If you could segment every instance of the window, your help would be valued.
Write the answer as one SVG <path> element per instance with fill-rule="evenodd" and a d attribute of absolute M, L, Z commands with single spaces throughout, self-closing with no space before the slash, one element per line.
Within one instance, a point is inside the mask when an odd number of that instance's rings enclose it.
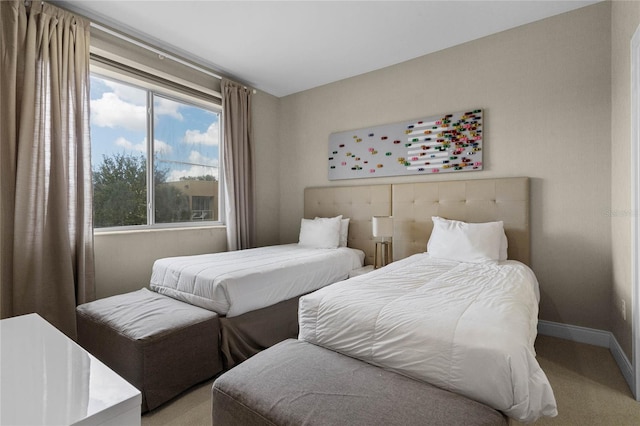
<path fill-rule="evenodd" d="M 204 220 L 213 216 L 214 213 L 211 207 L 213 203 L 214 197 L 213 195 L 211 196 L 195 196 L 191 197 L 192 215 L 192 219 L 197 219 Z"/>
<path fill-rule="evenodd" d="M 217 106 L 189 96 L 170 96 L 152 88 L 91 74 L 91 129 L 94 196 L 94 226 L 98 228 L 166 224 L 183 224 L 206 221 L 218 221 L 219 206 L 213 202 L 219 201 L 220 111 Z"/>

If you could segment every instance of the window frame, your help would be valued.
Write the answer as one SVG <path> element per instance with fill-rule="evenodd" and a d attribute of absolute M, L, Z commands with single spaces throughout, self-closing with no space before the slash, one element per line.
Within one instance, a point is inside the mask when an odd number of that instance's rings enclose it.
<path fill-rule="evenodd" d="M 224 119 L 221 105 L 183 92 L 165 87 L 132 75 L 123 70 L 114 70 L 108 67 L 103 67 L 99 62 L 91 61 L 90 68 L 90 75 L 113 81 L 117 83 L 128 85 L 146 91 L 146 114 L 147 118 L 146 127 L 147 142 L 146 147 L 146 161 L 147 173 L 146 177 L 147 213 L 147 223 L 138 225 L 115 226 L 94 228 L 94 233 L 101 233 L 169 229 L 180 229 L 201 227 L 224 226 L 226 222 L 224 214 L 225 210 L 224 171 L 223 157 Z M 207 110 L 218 114 L 219 120 L 218 173 L 218 219 L 180 222 L 160 223 L 155 223 L 155 200 L 154 171 L 155 160 L 154 155 L 154 123 L 153 104 L 154 94 L 173 101 Z"/>

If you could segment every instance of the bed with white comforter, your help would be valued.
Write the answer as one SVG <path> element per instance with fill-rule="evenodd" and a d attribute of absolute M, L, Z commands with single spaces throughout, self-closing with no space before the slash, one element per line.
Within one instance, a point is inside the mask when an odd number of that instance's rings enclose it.
<path fill-rule="evenodd" d="M 536 277 L 528 267 L 517 261 L 470 263 L 439 259 L 422 252 L 393 263 L 381 269 L 324 288 L 301 298 L 299 308 L 299 339 L 313 343 L 466 396 L 495 408 L 517 420 L 531 422 L 542 416 L 555 416 L 557 412 L 555 398 L 546 376 L 535 359 L 534 342 L 536 335 L 539 293 Z"/>
<path fill-rule="evenodd" d="M 232 317 L 281 302 L 347 278 L 351 270 L 361 267 L 364 260 L 364 253 L 360 250 L 343 247 L 327 249 L 305 247 L 298 244 L 287 244 L 236 251 L 210 254 L 164 258 L 156 261 L 153 266 L 150 285 L 152 290 L 179 300 L 214 311 L 221 315 Z"/>

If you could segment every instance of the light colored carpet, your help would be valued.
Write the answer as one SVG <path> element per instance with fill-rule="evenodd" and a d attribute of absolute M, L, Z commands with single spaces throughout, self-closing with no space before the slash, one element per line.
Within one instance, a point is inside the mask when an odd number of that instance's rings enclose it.
<path fill-rule="evenodd" d="M 640 402 L 635 401 L 621 373 L 608 349 L 571 342 L 561 339 L 545 336 L 538 336 L 536 347 L 538 361 L 550 380 L 558 405 L 559 415 L 554 418 L 544 418 L 535 423 L 536 425 L 605 426 L 640 426 Z M 169 403 L 142 416 L 142 426 L 197 425 L 211 425 L 210 389 L 213 381 L 209 381 L 195 387 Z M 510 423 L 514 425 L 519 425 L 518 421 Z"/>
<path fill-rule="evenodd" d="M 559 414 L 554 418 L 542 418 L 534 424 L 538 425 L 607 426 L 640 426 L 640 402 L 635 401 L 629 388 L 608 348 L 576 343 L 561 339 L 539 335 L 535 345 L 538 361 L 550 382 L 555 395 Z"/>

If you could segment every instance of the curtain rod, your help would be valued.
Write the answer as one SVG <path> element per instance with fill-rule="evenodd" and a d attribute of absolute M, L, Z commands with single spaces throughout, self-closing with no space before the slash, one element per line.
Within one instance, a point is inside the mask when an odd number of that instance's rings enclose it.
<path fill-rule="evenodd" d="M 155 48 L 147 44 L 129 37 L 121 33 L 91 21 L 90 26 L 114 36 L 120 39 L 128 42 L 152 52 L 158 55 L 160 59 L 167 58 L 186 66 L 215 78 L 222 79 L 223 77 L 209 70 L 192 63 L 179 58 L 168 53 Z"/>

